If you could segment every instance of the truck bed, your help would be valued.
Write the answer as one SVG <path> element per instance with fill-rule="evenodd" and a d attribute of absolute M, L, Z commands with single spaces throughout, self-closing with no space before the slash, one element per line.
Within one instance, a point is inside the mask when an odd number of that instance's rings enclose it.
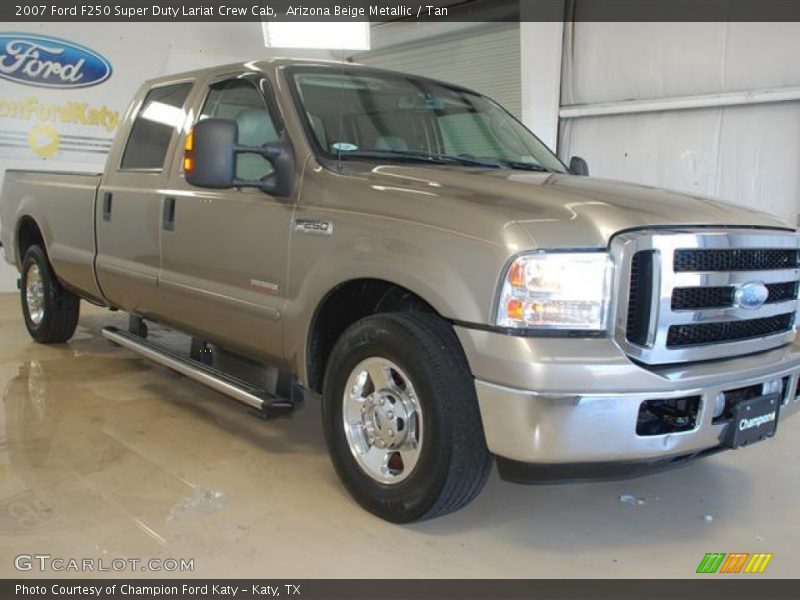
<path fill-rule="evenodd" d="M 101 297 L 94 273 L 95 241 L 94 227 L 96 194 L 102 175 L 98 173 L 88 173 L 45 171 L 9 170 L 5 172 L 5 178 L 0 199 L 0 221 L 3 225 L 2 238 L 7 261 L 20 268 L 23 257 L 18 256 L 17 233 L 13 227 L 23 215 L 29 216 L 39 224 L 51 262 L 59 279 L 65 286 L 86 296 L 97 298 Z"/>

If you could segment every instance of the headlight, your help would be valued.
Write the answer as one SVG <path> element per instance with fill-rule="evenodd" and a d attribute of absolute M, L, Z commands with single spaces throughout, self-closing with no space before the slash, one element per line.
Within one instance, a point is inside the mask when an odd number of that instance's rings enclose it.
<path fill-rule="evenodd" d="M 497 326 L 515 328 L 567 330 L 605 330 L 611 291 L 611 275 L 613 266 L 608 254 L 601 252 L 537 252 L 519 256 L 509 267 L 504 277 L 498 303 Z"/>

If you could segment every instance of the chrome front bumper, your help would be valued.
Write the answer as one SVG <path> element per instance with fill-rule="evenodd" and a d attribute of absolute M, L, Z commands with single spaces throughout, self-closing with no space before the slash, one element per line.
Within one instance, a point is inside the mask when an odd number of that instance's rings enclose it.
<path fill-rule="evenodd" d="M 719 393 L 782 378 L 789 377 L 778 421 L 800 410 L 797 398 L 800 367 L 800 346 L 796 343 L 763 353 L 736 358 L 696 364 L 645 368 L 627 359 L 610 339 L 526 338 L 458 327 L 456 331 L 461 341 L 476 380 L 476 387 L 487 444 L 496 456 L 517 462 L 541 465 L 652 462 L 701 453 L 719 447 L 728 424 L 713 424 L 714 400 Z M 636 432 L 638 415 L 642 401 L 698 396 L 702 400 L 694 430 L 662 435 L 639 436 Z"/>

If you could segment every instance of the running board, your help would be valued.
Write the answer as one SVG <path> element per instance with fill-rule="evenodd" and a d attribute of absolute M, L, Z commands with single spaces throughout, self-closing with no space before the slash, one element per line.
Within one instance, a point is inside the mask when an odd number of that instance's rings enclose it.
<path fill-rule="evenodd" d="M 102 335 L 110 341 L 133 351 L 148 359 L 255 409 L 262 418 L 274 418 L 291 414 L 296 407 L 294 402 L 289 399 L 277 397 L 256 386 L 195 360 L 158 346 L 137 335 L 110 326 L 102 329 Z"/>

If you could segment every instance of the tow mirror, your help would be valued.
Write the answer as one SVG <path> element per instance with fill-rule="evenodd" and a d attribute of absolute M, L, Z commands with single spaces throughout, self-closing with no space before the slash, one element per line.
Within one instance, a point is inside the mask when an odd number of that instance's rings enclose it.
<path fill-rule="evenodd" d="M 569 167 L 569 171 L 574 175 L 585 176 L 589 176 L 589 169 L 586 160 L 579 156 L 572 156 L 570 160 Z"/>
<path fill-rule="evenodd" d="M 187 182 L 197 187 L 218 188 L 232 188 L 235 175 L 235 150 L 238 133 L 238 127 L 235 121 L 219 119 L 207 119 L 198 122 L 186 138 L 184 148 L 184 172 Z"/>
<path fill-rule="evenodd" d="M 294 164 L 292 147 L 286 138 L 260 146 L 242 146 L 238 144 L 238 126 L 235 120 L 210 118 L 199 121 L 186 138 L 183 164 L 186 181 L 193 186 L 218 189 L 237 187 L 256 187 L 267 193 L 278 196 L 291 196 L 293 184 Z M 262 180 L 241 180 L 236 178 L 236 158 L 238 154 L 254 154 L 262 156 L 272 164 L 274 172 Z"/>

